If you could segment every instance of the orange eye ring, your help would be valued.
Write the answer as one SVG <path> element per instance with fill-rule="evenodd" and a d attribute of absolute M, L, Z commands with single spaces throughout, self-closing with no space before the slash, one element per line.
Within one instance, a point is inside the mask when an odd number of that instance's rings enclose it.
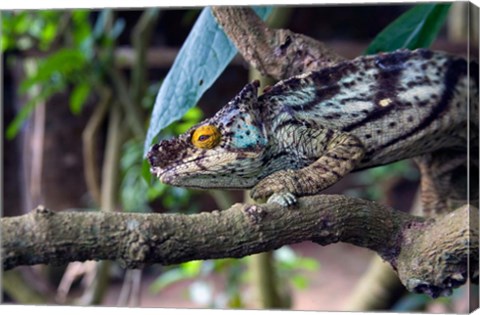
<path fill-rule="evenodd" d="M 221 134 L 217 127 L 212 125 L 203 125 L 196 129 L 193 133 L 191 140 L 192 143 L 195 147 L 203 149 L 209 149 L 213 148 L 218 145 L 221 139 Z"/>

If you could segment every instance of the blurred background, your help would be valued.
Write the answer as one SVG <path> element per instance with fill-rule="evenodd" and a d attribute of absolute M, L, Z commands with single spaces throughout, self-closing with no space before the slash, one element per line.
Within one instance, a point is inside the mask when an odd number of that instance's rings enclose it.
<path fill-rule="evenodd" d="M 40 203 L 55 211 L 96 211 L 102 210 L 168 213 L 190 213 L 228 208 L 231 204 L 245 200 L 242 191 L 202 191 L 166 186 L 151 178 L 142 158 L 144 141 L 153 104 L 159 88 L 202 8 L 188 9 L 151 8 L 142 10 L 53 10 L 1 12 L 3 88 L 3 216 L 23 215 Z M 125 270 L 116 262 L 96 262 L 74 263 L 63 266 L 45 266 L 19 267 L 3 273 L 2 298 L 4 303 L 211 308 L 274 308 L 328 311 L 355 310 L 376 310 L 446 312 L 468 312 L 470 303 L 478 303 L 478 287 L 466 285 L 454 291 L 452 296 L 432 299 L 424 295 L 407 293 L 390 268 L 370 251 L 346 244 L 335 244 L 324 247 L 308 242 L 281 247 L 275 252 L 238 259 L 195 261 L 173 266 L 152 265 L 140 270 Z M 391 5 L 276 7 L 269 23 L 321 40 L 341 55 L 351 58 L 361 55 L 378 33 L 413 6 Z M 402 211 L 418 212 L 417 193 L 419 174 L 411 161 L 402 161 L 394 164 L 351 174 L 326 191 L 382 202 Z M 162 131 L 163 138 L 178 135 L 202 119 L 211 116 L 232 98 L 249 80 L 253 72 L 240 56 L 236 56 L 225 71 L 194 108 L 190 109 L 182 119 Z M 469 35 L 473 38 L 470 49 L 478 57 L 478 9 L 469 11 L 474 27 L 468 32 L 468 3 L 455 3 L 450 7 L 446 22 L 432 48 L 467 56 Z"/>

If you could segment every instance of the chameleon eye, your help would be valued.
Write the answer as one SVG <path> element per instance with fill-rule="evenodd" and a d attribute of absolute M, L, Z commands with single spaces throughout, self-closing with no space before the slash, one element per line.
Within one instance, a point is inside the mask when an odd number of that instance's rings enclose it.
<path fill-rule="evenodd" d="M 210 125 L 203 125 L 196 129 L 193 133 L 191 140 L 192 144 L 196 147 L 203 149 L 209 149 L 213 148 L 218 145 L 221 139 L 221 134 L 217 127 Z"/>
<path fill-rule="evenodd" d="M 198 141 L 202 142 L 208 140 L 206 139 L 210 138 L 210 135 L 201 135 L 198 137 Z"/>

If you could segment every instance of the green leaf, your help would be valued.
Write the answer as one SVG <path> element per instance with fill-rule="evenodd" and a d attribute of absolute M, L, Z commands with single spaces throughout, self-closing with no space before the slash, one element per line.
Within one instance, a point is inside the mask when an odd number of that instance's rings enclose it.
<path fill-rule="evenodd" d="M 199 122 L 203 117 L 203 113 L 201 109 L 197 107 L 193 107 L 187 111 L 183 117 L 183 120 L 193 123 Z"/>
<path fill-rule="evenodd" d="M 292 282 L 294 286 L 298 289 L 305 289 L 307 288 L 309 284 L 309 279 L 302 275 L 294 275 L 291 279 Z"/>
<path fill-rule="evenodd" d="M 185 274 L 191 277 L 194 277 L 200 274 L 201 269 L 204 262 L 205 261 L 197 260 L 193 260 L 195 261 L 191 261 L 181 264 L 181 268 Z"/>
<path fill-rule="evenodd" d="M 81 83 L 77 85 L 76 85 L 70 96 L 70 108 L 73 114 L 79 114 L 81 111 L 86 100 L 90 93 L 91 88 L 89 84 L 85 83 Z"/>
<path fill-rule="evenodd" d="M 145 186 L 147 187 L 147 195 L 148 201 L 152 201 L 158 198 L 167 191 L 168 187 L 167 185 L 160 182 L 161 181 L 157 181 L 152 185 Z"/>
<path fill-rule="evenodd" d="M 150 166 L 149 162 L 145 159 L 142 159 L 141 175 L 145 182 L 147 183 L 151 183 L 151 182 L 154 178 L 150 172 Z"/>
<path fill-rule="evenodd" d="M 203 115 L 203 114 L 202 110 L 198 107 L 192 107 L 183 116 L 181 121 L 171 125 L 172 129 L 173 129 L 175 134 L 181 134 L 185 132 L 193 125 L 197 123 L 202 119 Z"/>
<path fill-rule="evenodd" d="M 90 23 L 88 20 L 91 10 L 80 9 L 76 9 L 71 12 L 72 16 L 72 20 L 76 23 L 84 24 L 86 25 L 90 25 Z"/>
<path fill-rule="evenodd" d="M 27 90 L 36 84 L 43 84 L 48 81 L 55 78 L 55 76 L 64 75 L 68 76 L 75 71 L 79 71 L 83 69 L 86 62 L 86 59 L 82 51 L 74 49 L 67 49 L 62 49 L 54 53 L 41 61 L 35 74 L 29 77 L 20 84 L 20 92 L 24 93 Z"/>
<path fill-rule="evenodd" d="M 9 37 L 4 34 L 1 35 L 0 50 L 2 53 L 9 49 L 14 47 L 15 41 Z"/>
<path fill-rule="evenodd" d="M 1 29 L 2 39 L 1 46 L 2 52 L 9 49 L 22 49 L 22 45 L 25 47 L 30 47 L 28 42 L 27 44 L 24 36 L 27 32 L 31 23 L 31 19 L 30 14 L 25 11 L 13 11 L 11 12 L 5 11 L 0 12 L 1 24 Z M 31 39 L 28 40 L 31 42 Z"/>
<path fill-rule="evenodd" d="M 316 260 L 312 258 L 309 258 L 303 257 L 298 260 L 297 267 L 300 270 L 317 271 L 319 268 L 319 262 Z"/>
<path fill-rule="evenodd" d="M 201 13 L 177 56 L 173 65 L 162 84 L 157 96 L 151 118 L 144 147 L 144 157 L 148 151 L 154 139 L 159 133 L 163 129 L 174 121 L 180 119 L 189 108 L 193 107 L 203 94 L 215 81 L 235 55 L 237 50 L 214 19 L 211 9 L 207 7 Z M 265 20 L 273 9 L 270 7 L 254 7 L 255 11 Z"/>
<path fill-rule="evenodd" d="M 32 17 L 28 11 L 24 11 L 22 12 L 14 13 L 13 21 L 12 26 L 14 33 L 19 34 L 23 34 L 27 32 L 29 28 L 31 21 Z"/>
<path fill-rule="evenodd" d="M 379 33 L 366 50 L 365 54 L 374 54 L 380 52 L 387 52 L 402 48 L 414 49 L 419 48 L 426 48 L 430 46 L 436 38 L 440 30 L 444 23 L 451 4 L 419 4 L 414 7 L 403 14 Z"/>
<path fill-rule="evenodd" d="M 39 44 L 42 50 L 47 50 L 52 41 L 54 40 L 57 33 L 57 26 L 58 25 L 53 22 L 49 22 L 44 25 L 41 31 L 40 42 Z"/>
<path fill-rule="evenodd" d="M 73 20 L 72 34 L 75 45 L 81 49 L 85 54 L 91 55 L 93 47 L 91 47 L 93 43 L 92 30 L 89 20 L 89 11 L 83 10 L 73 10 L 72 13 L 72 22 Z"/>

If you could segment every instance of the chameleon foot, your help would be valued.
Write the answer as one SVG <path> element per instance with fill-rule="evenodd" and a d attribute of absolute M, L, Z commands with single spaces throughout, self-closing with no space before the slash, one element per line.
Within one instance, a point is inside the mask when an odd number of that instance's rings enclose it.
<path fill-rule="evenodd" d="M 276 203 L 281 205 L 282 206 L 287 207 L 292 205 L 296 203 L 297 201 L 295 196 L 291 193 L 287 192 L 282 192 L 284 193 L 275 193 L 268 198 L 267 203 Z"/>

